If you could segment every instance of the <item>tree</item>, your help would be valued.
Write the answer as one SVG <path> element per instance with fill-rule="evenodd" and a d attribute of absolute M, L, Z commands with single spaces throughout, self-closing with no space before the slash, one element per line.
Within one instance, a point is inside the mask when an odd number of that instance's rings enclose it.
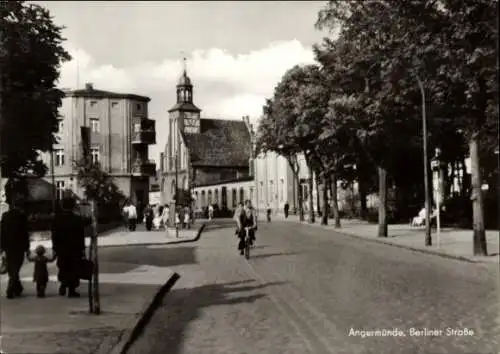
<path fill-rule="evenodd" d="M 58 130 L 58 111 L 64 93 L 56 88 L 60 73 L 60 65 L 71 58 L 62 45 L 64 39 L 61 34 L 63 28 L 54 24 L 49 11 L 41 6 L 20 1 L 10 1 L 0 0 L 0 94 L 1 98 L 0 113 L 0 158 L 5 176 L 9 178 L 31 173 L 42 175 L 46 172 L 46 168 L 38 157 L 38 151 L 49 151 L 55 141 L 53 134 Z"/>
<path fill-rule="evenodd" d="M 256 150 L 257 154 L 272 151 L 284 157 L 287 161 L 292 171 L 295 181 L 295 185 L 300 186 L 299 176 L 300 168 L 299 164 L 297 160 L 297 155 L 300 151 L 297 145 L 293 145 L 293 140 L 287 139 L 291 134 L 292 126 L 288 125 L 288 120 L 283 118 L 274 107 L 274 101 L 268 98 L 263 108 L 263 116 L 260 121 L 257 132 Z M 299 220 L 304 222 L 303 198 L 301 188 L 298 188 L 297 203 L 298 201 Z"/>
<path fill-rule="evenodd" d="M 84 188 L 86 198 L 90 200 L 95 200 L 99 208 L 99 212 L 100 216 L 105 216 L 111 218 L 119 217 L 120 213 L 119 205 L 121 205 L 125 197 L 113 180 L 112 176 L 103 171 L 99 163 L 93 163 L 83 158 L 73 162 L 77 172 L 77 178 L 79 186 Z"/>
<path fill-rule="evenodd" d="M 489 133 L 494 123 L 498 92 L 496 72 L 497 66 L 496 46 L 497 30 L 496 16 L 497 2 L 485 0 L 473 1 L 444 0 L 428 1 L 420 0 L 409 2 L 361 1 L 329 2 L 325 9 L 320 12 L 317 25 L 330 28 L 341 25 L 341 40 L 350 45 L 349 51 L 355 54 L 342 58 L 355 77 L 361 73 L 366 74 L 370 95 L 361 106 L 366 113 L 371 129 L 360 131 L 367 133 L 381 127 L 386 137 L 391 138 L 397 126 L 399 133 L 406 124 L 394 124 L 387 113 L 394 112 L 395 108 L 411 117 L 415 115 L 415 81 L 420 82 L 422 89 L 432 104 L 429 110 L 432 116 L 429 140 L 431 146 L 444 146 L 449 159 L 459 159 L 464 150 L 452 148 L 462 146 L 461 139 L 468 142 L 472 168 L 472 189 L 474 228 L 474 254 L 486 254 L 481 187 L 481 166 L 478 160 L 482 150 L 478 142 Z M 389 164 L 377 162 L 389 170 L 395 159 L 391 156 Z M 374 75 L 379 76 L 374 86 L 372 80 Z M 324 48 L 331 44 L 325 41 Z M 380 120 L 374 119 L 378 113 Z"/>

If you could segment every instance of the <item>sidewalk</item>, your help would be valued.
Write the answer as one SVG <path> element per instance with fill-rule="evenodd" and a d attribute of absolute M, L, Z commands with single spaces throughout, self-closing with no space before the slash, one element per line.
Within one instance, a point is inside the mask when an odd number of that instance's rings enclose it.
<path fill-rule="evenodd" d="M 83 298 L 73 299 L 58 296 L 55 276 L 51 276 L 46 299 L 35 298 L 35 290 L 30 276 L 23 277 L 24 292 L 22 297 L 11 300 L 5 299 L 6 276 L 1 275 L 1 330 L 2 338 L 1 349 L 6 353 L 36 353 L 101 354 L 113 352 L 124 346 L 145 312 L 152 306 L 153 299 L 160 293 L 165 293 L 177 279 L 177 275 L 169 268 L 146 266 L 140 266 L 134 269 L 120 273 L 100 273 L 100 297 L 102 313 L 98 315 L 88 314 L 87 282 L 82 282 L 80 289 Z M 119 267 L 119 263 L 113 267 Z"/>
<path fill-rule="evenodd" d="M 143 227 L 139 226 L 137 230 L 132 232 L 124 228 L 115 229 L 114 232 L 110 232 L 103 236 L 98 238 L 98 247 L 105 247 L 131 245 L 139 246 L 140 245 L 152 245 L 171 244 L 195 241 L 201 236 L 199 234 L 203 224 L 199 223 L 190 229 L 179 230 L 178 238 L 176 236 L 175 229 L 162 229 L 158 231 L 153 230 L 148 232 Z M 45 235 L 42 237 L 32 237 L 32 240 L 30 244 L 30 249 L 34 250 L 38 245 L 42 245 L 50 250 L 52 246 L 51 240 Z M 87 248 L 90 244 L 90 238 L 86 238 L 85 241 Z"/>
<path fill-rule="evenodd" d="M 334 229 L 334 219 L 328 219 L 329 225 L 321 225 L 321 218 L 316 217 L 316 224 L 310 224 L 306 221 L 302 224 L 328 229 L 338 233 L 353 237 L 361 238 L 368 241 L 382 243 L 415 251 L 438 255 L 444 257 L 462 260 L 477 263 L 499 263 L 499 232 L 495 230 L 490 230 L 486 231 L 487 240 L 488 256 L 473 256 L 473 237 L 472 230 L 448 228 L 442 228 L 440 233 L 439 242 L 439 246 L 435 227 L 432 231 L 432 246 L 425 246 L 425 228 L 413 228 L 406 224 L 388 225 L 388 238 L 383 238 L 377 237 L 378 225 L 355 219 L 341 219 L 341 229 Z M 286 220 L 283 215 L 273 215 L 274 220 L 290 222 L 298 222 L 298 216 L 292 215 Z M 265 220 L 265 215 L 261 213 L 259 218 L 263 217 Z"/>

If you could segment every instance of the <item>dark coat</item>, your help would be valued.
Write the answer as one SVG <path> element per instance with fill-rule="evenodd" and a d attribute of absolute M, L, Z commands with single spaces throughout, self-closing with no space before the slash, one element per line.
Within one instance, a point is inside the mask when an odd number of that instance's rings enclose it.
<path fill-rule="evenodd" d="M 58 255 L 59 258 L 68 257 L 78 257 L 85 251 L 85 222 L 83 218 L 71 212 L 63 212 L 55 217 L 52 229 L 52 243 L 54 252 Z"/>
<path fill-rule="evenodd" d="M 30 246 L 30 240 L 28 226 L 28 219 L 25 213 L 17 209 L 11 209 L 3 214 L 2 216 L 0 228 L 0 248 L 8 253 L 11 252 L 19 252 L 19 253 L 28 251 Z"/>

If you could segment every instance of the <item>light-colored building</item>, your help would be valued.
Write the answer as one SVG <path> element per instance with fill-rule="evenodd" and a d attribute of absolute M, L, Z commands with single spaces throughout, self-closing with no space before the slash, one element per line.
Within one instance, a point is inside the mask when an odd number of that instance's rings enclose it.
<path fill-rule="evenodd" d="M 193 207 L 202 208 L 214 203 L 221 209 L 232 209 L 234 202 L 232 198 L 232 189 L 246 188 L 249 196 L 250 173 L 251 141 L 251 127 L 247 116 L 242 121 L 201 118 L 201 111 L 193 102 L 193 86 L 185 68 L 183 73 L 178 81 L 176 103 L 169 111 L 169 120 L 168 139 L 160 159 L 162 204 L 172 204 L 178 198 L 178 204 L 183 205 L 187 204 L 190 197 L 195 199 Z"/>
<path fill-rule="evenodd" d="M 86 84 L 84 89 L 70 91 L 66 89 L 60 112 L 59 131 L 53 154 L 54 170 L 52 172 L 50 153 L 42 153 L 42 158 L 49 168 L 45 179 L 51 183 L 53 172 L 58 196 L 61 197 L 64 190 L 69 189 L 79 196 L 83 196 L 83 191 L 77 181 L 77 173 L 72 162 L 81 158 L 81 126 L 90 127 L 91 153 L 92 160 L 100 163 L 104 171 L 111 175 L 121 191 L 140 207 L 148 203 L 149 183 L 149 177 L 154 176 L 156 169 L 154 161 L 148 160 L 148 146 L 156 142 L 155 121 L 148 117 L 148 97 L 131 94 L 124 94 L 94 89 L 93 84 Z"/>

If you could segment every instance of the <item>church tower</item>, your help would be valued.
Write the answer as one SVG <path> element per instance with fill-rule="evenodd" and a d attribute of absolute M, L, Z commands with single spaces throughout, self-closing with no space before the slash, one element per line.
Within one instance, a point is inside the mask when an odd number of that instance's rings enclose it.
<path fill-rule="evenodd" d="M 201 110 L 193 104 L 193 87 L 190 79 L 187 74 L 186 62 L 186 58 L 184 58 L 184 67 L 183 72 L 176 86 L 176 104 L 169 111 L 169 115 L 171 127 L 171 132 L 180 131 L 187 133 L 200 133 L 200 114 Z"/>

